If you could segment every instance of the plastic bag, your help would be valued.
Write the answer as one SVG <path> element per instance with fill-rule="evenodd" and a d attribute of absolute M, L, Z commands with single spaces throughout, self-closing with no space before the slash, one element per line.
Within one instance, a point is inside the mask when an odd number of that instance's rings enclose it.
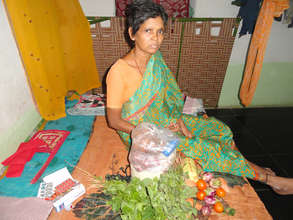
<path fill-rule="evenodd" d="M 132 139 L 132 144 L 130 152 L 129 158 L 131 169 L 131 175 L 137 177 L 141 179 L 159 177 L 162 173 L 166 172 L 169 168 L 174 162 L 176 158 L 176 148 L 179 142 L 178 136 L 167 128 L 160 128 L 153 124 L 144 122 L 140 124 L 133 130 L 131 135 Z"/>

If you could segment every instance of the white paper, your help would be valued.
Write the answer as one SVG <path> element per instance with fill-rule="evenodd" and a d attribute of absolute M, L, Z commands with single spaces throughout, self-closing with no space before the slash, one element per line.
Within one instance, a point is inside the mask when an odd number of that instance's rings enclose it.
<path fill-rule="evenodd" d="M 61 169 L 56 171 L 53 173 L 48 175 L 43 178 L 43 181 L 47 183 L 53 183 L 53 188 L 60 184 L 66 180 L 70 178 L 70 179 L 74 180 L 66 167 L 65 167 Z"/>

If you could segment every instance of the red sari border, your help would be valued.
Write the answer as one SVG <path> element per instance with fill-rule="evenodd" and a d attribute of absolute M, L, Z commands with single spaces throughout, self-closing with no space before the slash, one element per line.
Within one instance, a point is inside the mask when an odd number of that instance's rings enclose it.
<path fill-rule="evenodd" d="M 130 117 L 125 118 L 125 120 L 126 120 L 130 121 L 129 120 L 137 115 L 142 112 L 153 103 L 156 98 L 158 94 L 158 91 L 149 101 L 147 104 L 134 113 L 129 116 Z"/>

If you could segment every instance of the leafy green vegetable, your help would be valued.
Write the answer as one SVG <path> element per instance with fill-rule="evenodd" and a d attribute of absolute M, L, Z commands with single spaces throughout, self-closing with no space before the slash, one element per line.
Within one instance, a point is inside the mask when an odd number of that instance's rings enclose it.
<path fill-rule="evenodd" d="M 111 200 L 108 200 L 107 204 L 111 205 L 114 212 L 120 213 L 121 219 L 126 220 L 140 219 L 147 220 L 162 220 L 171 219 L 185 220 L 192 216 L 197 214 L 197 210 L 191 206 L 191 204 L 186 201 L 187 198 L 194 197 L 196 190 L 193 188 L 186 186 L 184 182 L 184 176 L 181 165 L 176 167 L 172 168 L 165 174 L 161 175 L 160 179 L 156 178 L 152 179 L 145 179 L 142 181 L 137 178 L 132 178 L 130 182 L 128 183 L 124 181 L 115 179 L 104 182 L 104 192 L 109 195 L 111 195 Z"/>
<path fill-rule="evenodd" d="M 107 205 L 107 201 L 108 201 L 112 198 L 108 195 L 103 194 L 105 193 L 92 193 L 87 197 L 78 202 L 74 208 L 73 211 L 76 217 L 88 219 L 87 220 L 95 219 L 114 220 L 121 220 L 119 213 L 114 213 L 112 210 L 111 206 Z"/>

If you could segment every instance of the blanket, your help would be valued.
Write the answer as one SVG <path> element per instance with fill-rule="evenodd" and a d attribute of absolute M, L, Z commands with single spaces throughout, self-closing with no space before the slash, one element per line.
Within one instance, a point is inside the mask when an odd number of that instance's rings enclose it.
<path fill-rule="evenodd" d="M 10 220 L 46 220 L 52 208 L 52 203 L 38 198 L 21 198 L 4 197 L 0 197 L 0 207 L 1 219 Z"/>
<path fill-rule="evenodd" d="M 5 177 L 0 180 L 0 196 L 7 196 L 20 198 L 37 196 L 38 189 L 43 177 L 60 169 L 68 166 L 69 163 L 75 166 L 78 162 L 86 146 L 92 131 L 92 125 L 95 118 L 94 116 L 72 116 L 68 115 L 65 117 L 57 120 L 49 121 L 45 124 L 44 130 L 61 130 L 70 131 L 70 133 L 42 175 L 35 184 L 31 184 L 30 182 L 42 167 L 47 160 L 49 155 L 48 153 L 35 153 L 31 160 L 25 164 L 25 166 L 21 176 L 16 178 L 9 178 Z M 76 104 L 76 101 L 71 101 L 67 103 L 67 107 L 69 108 Z M 69 172 L 72 172 L 73 167 L 68 167 Z"/>

